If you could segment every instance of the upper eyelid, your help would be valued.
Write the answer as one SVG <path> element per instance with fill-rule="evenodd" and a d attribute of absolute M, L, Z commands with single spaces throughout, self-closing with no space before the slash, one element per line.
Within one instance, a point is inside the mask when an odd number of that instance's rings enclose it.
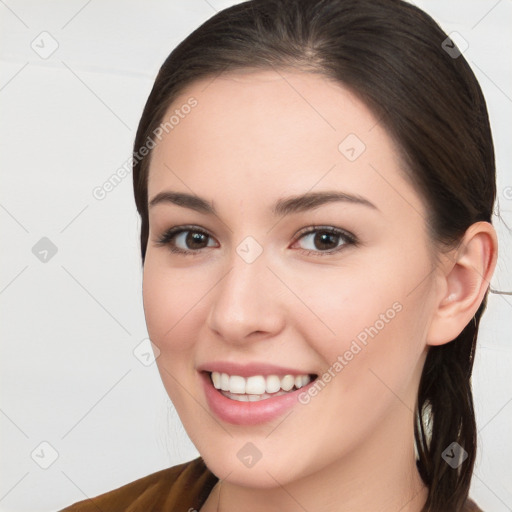
<path fill-rule="evenodd" d="M 327 225 L 311 225 L 301 229 L 297 232 L 295 236 L 301 236 L 305 234 L 309 234 L 313 233 L 317 231 L 323 231 L 330 232 L 353 239 L 357 238 L 352 233 L 344 229 L 333 226 Z"/>
<path fill-rule="evenodd" d="M 355 238 L 355 235 L 344 229 L 333 226 L 331 225 L 324 224 L 320 225 L 312 225 L 304 227 L 297 231 L 294 235 L 295 237 L 317 231 L 323 231 L 321 230 L 336 232 L 342 235 L 345 235 L 349 237 Z M 182 226 L 176 226 L 168 229 L 164 229 L 163 232 L 164 236 L 167 233 L 172 231 L 174 235 L 187 231 L 198 232 L 205 234 L 213 238 L 216 238 L 207 229 L 199 226 L 191 225 L 184 225 Z"/>
<path fill-rule="evenodd" d="M 297 231 L 294 235 L 294 244 L 304 236 L 312 234 L 312 233 L 326 231 L 347 239 L 353 243 L 357 242 L 357 237 L 347 230 L 330 225 L 324 224 L 316 224 L 314 225 L 306 226 Z M 182 226 L 175 226 L 164 231 L 158 240 L 162 240 L 168 233 L 172 233 L 172 239 L 186 231 L 201 233 L 213 239 L 217 238 L 206 229 L 195 225 L 184 225 Z M 197 252 L 202 249 L 195 250 L 189 249 L 192 252 Z M 317 251 L 326 253 L 329 251 Z"/>

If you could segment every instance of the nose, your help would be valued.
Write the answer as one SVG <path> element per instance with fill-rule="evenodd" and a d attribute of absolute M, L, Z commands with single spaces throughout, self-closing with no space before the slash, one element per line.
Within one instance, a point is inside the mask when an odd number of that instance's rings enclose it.
<path fill-rule="evenodd" d="M 236 345 L 240 345 L 261 339 L 271 338 L 277 335 L 284 327 L 284 309 L 278 298 L 284 295 L 276 292 L 282 284 L 268 267 L 263 253 L 255 261 L 248 263 L 235 252 L 230 261 L 230 269 L 224 277 L 214 288 L 210 301 L 211 305 L 207 322 L 210 329 L 225 342 Z"/>

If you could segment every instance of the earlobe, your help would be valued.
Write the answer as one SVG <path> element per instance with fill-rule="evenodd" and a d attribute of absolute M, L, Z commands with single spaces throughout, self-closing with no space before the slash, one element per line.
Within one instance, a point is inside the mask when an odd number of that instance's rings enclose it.
<path fill-rule="evenodd" d="M 468 228 L 459 247 L 446 255 L 446 261 L 443 288 L 443 295 L 438 301 L 429 330 L 427 340 L 428 345 L 442 345 L 455 339 L 474 316 L 480 305 L 489 286 L 497 262 L 497 238 L 495 230 L 490 223 L 481 221 L 473 224 Z"/>

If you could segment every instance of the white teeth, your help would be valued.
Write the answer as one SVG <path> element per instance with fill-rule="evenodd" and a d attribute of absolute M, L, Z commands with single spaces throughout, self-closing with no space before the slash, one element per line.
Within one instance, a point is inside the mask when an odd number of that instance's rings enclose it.
<path fill-rule="evenodd" d="M 223 373 L 221 374 L 220 375 L 220 389 L 224 391 L 229 391 L 229 377 L 227 374 Z M 218 373 L 216 372 L 212 372 L 212 377 L 213 375 L 213 373 Z"/>
<path fill-rule="evenodd" d="M 279 391 L 281 387 L 281 385 L 280 378 L 276 375 L 271 375 L 266 377 L 266 392 L 269 393 L 274 393 Z"/>
<path fill-rule="evenodd" d="M 300 388 L 305 386 L 306 385 L 311 381 L 311 377 L 308 375 L 303 375 L 295 378 L 295 382 L 294 383 L 296 388 Z M 301 379 L 301 382 L 298 382 L 298 379 Z"/>
<path fill-rule="evenodd" d="M 285 391 L 281 390 L 279 392 L 271 394 L 266 393 L 262 394 L 236 394 L 228 392 L 221 391 L 222 394 L 228 398 L 235 401 L 251 401 L 251 402 L 264 400 L 270 398 L 279 396 L 289 393 Z"/>
<path fill-rule="evenodd" d="M 292 389 L 294 385 L 295 379 L 295 377 L 291 375 L 285 375 L 281 381 L 281 387 L 284 391 L 288 391 Z"/>
<path fill-rule="evenodd" d="M 253 376 L 246 378 L 240 376 L 217 372 L 211 372 L 211 379 L 214 387 L 231 395 L 237 395 L 235 399 L 241 401 L 255 401 L 267 398 L 272 394 L 287 392 L 295 388 L 299 389 L 309 383 L 311 379 L 308 375 L 302 375 L 294 376 L 289 374 L 281 377 L 277 375 L 270 375 L 266 377 L 259 375 Z"/>
<path fill-rule="evenodd" d="M 266 389 L 266 379 L 262 376 L 252 376 L 247 378 L 245 386 L 245 394 L 252 394 L 257 395 L 265 393 Z"/>
<path fill-rule="evenodd" d="M 211 375 L 212 381 L 216 389 L 220 389 L 221 387 L 221 375 L 217 372 L 213 372 Z"/>
<path fill-rule="evenodd" d="M 246 392 L 246 379 L 240 376 L 239 376 L 234 375 L 229 377 L 229 390 L 231 393 L 240 394 L 245 394 Z"/>

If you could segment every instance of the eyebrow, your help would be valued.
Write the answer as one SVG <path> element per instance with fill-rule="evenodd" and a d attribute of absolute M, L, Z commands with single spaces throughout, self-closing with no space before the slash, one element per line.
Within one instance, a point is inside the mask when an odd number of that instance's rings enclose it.
<path fill-rule="evenodd" d="M 337 191 L 325 191 L 321 192 L 310 192 L 302 195 L 292 196 L 280 199 L 273 205 L 272 212 L 274 216 L 285 216 L 290 214 L 302 212 L 314 209 L 325 204 L 336 202 L 344 202 L 366 206 L 375 210 L 379 210 L 374 204 L 367 199 L 361 196 Z M 217 215 L 214 205 L 203 198 L 195 195 L 179 192 L 165 191 L 159 193 L 150 200 L 148 208 L 152 208 L 158 204 L 172 204 L 191 209 L 200 213 L 206 214 Z"/>

